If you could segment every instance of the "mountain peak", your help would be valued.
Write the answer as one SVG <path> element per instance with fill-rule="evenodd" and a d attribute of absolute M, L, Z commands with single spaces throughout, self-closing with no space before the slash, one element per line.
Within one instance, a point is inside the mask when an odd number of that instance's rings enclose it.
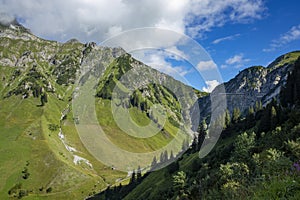
<path fill-rule="evenodd" d="M 0 26 L 3 28 L 8 28 L 18 30 L 25 30 L 29 32 L 29 29 L 25 28 L 24 26 L 20 24 L 16 18 L 5 13 L 0 13 Z"/>
<path fill-rule="evenodd" d="M 6 14 L 0 13 L 0 37 L 3 37 L 15 39 L 22 39 L 27 41 L 28 40 L 38 40 L 39 38 L 32 34 L 30 30 L 31 29 L 28 29 L 21 24 L 19 23 L 17 19 Z"/>

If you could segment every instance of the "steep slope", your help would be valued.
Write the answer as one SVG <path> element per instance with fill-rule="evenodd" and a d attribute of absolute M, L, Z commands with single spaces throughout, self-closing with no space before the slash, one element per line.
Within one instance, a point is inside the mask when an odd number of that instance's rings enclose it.
<path fill-rule="evenodd" d="M 300 55 L 300 51 L 296 51 L 285 54 L 279 57 L 267 67 L 258 66 L 254 66 L 243 70 L 234 78 L 224 84 L 226 92 L 225 94 L 218 94 L 218 87 L 212 93 L 212 95 L 226 95 L 228 110 L 232 113 L 234 108 L 239 108 L 241 112 L 245 112 L 250 107 L 255 107 L 256 102 L 261 102 L 264 106 L 274 98 L 278 99 L 279 97 L 280 88 L 285 85 L 289 73 L 292 69 L 294 63 Z M 209 96 L 199 99 L 199 104 L 201 112 L 201 116 L 204 117 L 209 116 L 210 110 L 210 103 Z"/>
<path fill-rule="evenodd" d="M 182 125 L 184 132 L 179 133 L 180 138 L 189 140 L 191 132 L 190 125 L 189 107 L 194 104 L 197 96 L 202 94 L 172 78 L 153 69 L 136 60 L 120 48 L 99 47 L 94 43 L 82 44 L 74 39 L 64 43 L 60 43 L 39 38 L 30 33 L 31 32 L 14 21 L 14 22 L 0 26 L 0 132 L 1 141 L 0 166 L 0 199 L 6 199 L 10 197 L 23 197 L 27 199 L 65 199 L 84 198 L 116 182 L 127 179 L 127 173 L 121 172 L 105 165 L 95 158 L 81 141 L 76 129 L 76 124 L 81 123 L 82 119 L 73 114 L 72 101 L 76 95 L 75 89 L 87 82 L 94 77 L 100 79 L 94 86 L 96 90 L 96 96 L 95 100 L 97 119 L 112 142 L 126 150 L 134 152 L 143 152 L 154 151 L 164 146 L 176 136 L 179 129 Z M 143 126 L 153 121 L 160 126 L 161 131 L 156 135 L 150 138 L 136 138 L 128 135 L 118 127 L 113 118 L 111 108 L 112 101 L 111 97 L 114 87 L 127 91 L 129 86 L 117 84 L 117 80 L 124 76 L 128 71 L 132 72 L 127 83 L 133 83 L 133 93 L 120 104 L 120 109 L 129 108 L 131 119 L 136 123 Z M 152 107 L 158 103 L 165 107 L 166 123 L 161 123 L 160 114 Z M 137 84 L 145 82 L 145 86 L 141 87 Z M 150 82 L 151 78 L 159 81 Z"/>
<path fill-rule="evenodd" d="M 204 158 L 199 158 L 199 144 L 196 140 L 185 154 L 166 168 L 147 174 L 142 178 L 135 177 L 129 186 L 120 186 L 111 188 L 89 199 L 126 199 L 130 200 L 149 199 L 190 199 L 194 200 L 203 199 L 300 199 L 300 156 L 299 152 L 300 146 L 300 104 L 299 100 L 300 92 L 300 57 L 291 65 L 286 86 L 281 88 L 279 101 L 273 100 L 260 110 L 237 121 L 228 124 L 221 134 L 221 138 L 213 150 Z M 199 131 L 200 134 L 205 134 L 205 129 L 203 126 Z M 272 64 L 270 68 L 275 67 Z"/>
<path fill-rule="evenodd" d="M 78 69 L 87 49 L 90 48 L 91 44 L 84 45 L 74 40 L 63 44 L 38 38 L 20 25 L 11 24 L 6 26 L 1 26 L 0 40 L 1 46 L 0 66 L 1 74 L 0 94 L 1 126 L 1 170 L 0 199 L 6 199 L 10 196 L 28 196 L 28 198 L 46 198 L 53 199 L 83 197 L 91 195 L 96 188 L 101 189 L 118 178 L 127 176 L 123 173 L 109 170 L 91 155 L 82 144 L 76 132 L 71 110 L 67 109 L 72 96 L 73 86 Z M 66 110 L 70 112 L 61 112 Z"/>

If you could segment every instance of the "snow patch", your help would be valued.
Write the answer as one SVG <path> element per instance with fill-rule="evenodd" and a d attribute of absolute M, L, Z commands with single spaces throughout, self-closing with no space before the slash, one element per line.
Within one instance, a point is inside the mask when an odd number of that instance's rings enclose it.
<path fill-rule="evenodd" d="M 61 128 L 60 131 L 58 135 L 60 139 L 64 145 L 66 149 L 70 152 L 77 152 L 77 150 L 75 148 L 70 146 L 66 144 L 65 140 L 65 136 L 63 134 Z"/>
<path fill-rule="evenodd" d="M 86 164 L 92 168 L 93 167 L 91 163 L 89 162 L 90 161 L 82 157 L 75 155 L 73 155 L 74 157 L 73 161 L 75 165 L 81 164 L 79 163 L 82 162 Z"/>
<path fill-rule="evenodd" d="M 65 137 L 63 133 L 62 132 L 61 127 L 60 130 L 58 134 L 59 138 L 64 145 L 68 152 L 72 153 L 72 154 L 74 158 L 73 159 L 74 164 L 77 165 L 81 163 L 82 162 L 86 164 L 90 167 L 93 168 L 93 167 L 89 160 L 86 159 L 77 155 L 73 154 L 74 152 L 78 152 L 75 148 L 70 146 L 66 144 L 65 139 Z"/>

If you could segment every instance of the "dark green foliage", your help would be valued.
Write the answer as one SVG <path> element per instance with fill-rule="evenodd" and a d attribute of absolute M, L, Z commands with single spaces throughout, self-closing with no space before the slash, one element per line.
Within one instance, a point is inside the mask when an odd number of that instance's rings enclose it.
<path fill-rule="evenodd" d="M 101 78 L 99 82 L 99 87 L 96 96 L 99 97 L 106 99 L 111 99 L 112 97 L 112 93 L 116 85 L 116 81 L 120 80 L 121 77 L 133 67 L 130 65 L 130 61 L 131 57 L 129 54 L 124 54 L 116 59 L 116 60 L 112 62 L 108 68 L 105 73 Z"/>
<path fill-rule="evenodd" d="M 79 59 L 81 52 L 79 49 L 76 49 L 68 55 L 66 55 L 59 59 L 61 59 L 62 61 L 59 65 L 55 67 L 52 73 L 53 75 L 57 77 L 57 78 L 56 82 L 60 85 L 65 85 L 74 84 L 75 82 L 76 76 L 76 72 L 80 67 L 79 68 L 80 62 L 79 64 L 80 59 Z M 55 57 L 54 60 L 58 59 L 58 58 Z"/>
<path fill-rule="evenodd" d="M 295 63 L 292 72 L 289 74 L 287 82 L 284 89 L 282 90 L 281 91 L 280 97 L 281 103 L 284 106 L 290 106 L 296 104 L 300 105 L 300 78 L 299 80 L 300 74 L 300 56 Z"/>
<path fill-rule="evenodd" d="M 23 175 L 22 176 L 23 179 L 28 179 L 30 175 L 29 171 L 28 173 L 28 169 L 26 166 L 22 172 Z"/>
<path fill-rule="evenodd" d="M 255 114 L 254 109 L 251 105 L 251 107 L 249 107 L 248 112 L 246 116 L 246 128 L 248 129 L 254 126 L 255 124 Z"/>
<path fill-rule="evenodd" d="M 151 164 L 151 170 L 154 170 L 157 166 L 157 160 L 155 155 Z"/>
<path fill-rule="evenodd" d="M 179 170 L 179 164 L 176 160 L 175 162 L 172 162 L 169 166 L 168 164 L 167 169 L 169 174 L 173 174 L 175 172 Z"/>
<path fill-rule="evenodd" d="M 257 112 L 261 110 L 262 110 L 263 106 L 262 108 L 262 103 L 263 102 L 259 101 L 260 102 L 256 101 L 255 106 L 255 112 Z"/>
<path fill-rule="evenodd" d="M 173 176 L 173 186 L 175 191 L 175 195 L 181 199 L 183 198 L 187 198 L 186 184 L 187 178 L 186 173 L 182 171 L 179 172 L 178 172 L 174 175 Z"/>
<path fill-rule="evenodd" d="M 280 109 L 277 104 L 276 100 L 272 99 L 274 100 L 269 104 L 267 105 L 265 109 L 262 110 L 262 115 L 259 126 L 259 132 L 266 132 L 272 129 L 274 129 L 280 120 L 280 116 L 277 114 L 277 110 Z"/>
<path fill-rule="evenodd" d="M 234 108 L 232 116 L 232 121 L 233 123 L 237 123 L 239 121 L 241 113 L 240 114 L 240 109 L 238 108 Z"/>
<path fill-rule="evenodd" d="M 53 132 L 58 130 L 59 129 L 59 125 L 55 124 L 48 124 L 48 129 Z"/>
<path fill-rule="evenodd" d="M 131 184 L 136 182 L 136 174 L 135 170 L 133 170 L 130 181 Z"/>
<path fill-rule="evenodd" d="M 139 182 L 140 182 L 142 178 L 142 172 L 140 166 L 138 166 L 136 179 L 138 183 Z"/>
<path fill-rule="evenodd" d="M 238 136 L 233 145 L 234 145 L 234 150 L 232 156 L 232 160 L 237 161 L 248 161 L 250 158 L 252 148 L 254 148 L 255 144 L 255 133 L 247 134 L 249 133 L 244 132 Z"/>
<path fill-rule="evenodd" d="M 15 185 L 8 191 L 8 195 L 12 197 L 14 197 L 20 199 L 28 195 L 28 191 L 26 189 L 22 189 L 22 185 L 23 184 L 19 183 Z"/>
<path fill-rule="evenodd" d="M 10 195 L 12 195 L 17 193 L 19 189 L 20 190 L 22 188 L 22 184 L 20 183 L 19 183 L 15 185 L 8 191 L 9 196 Z"/>
<path fill-rule="evenodd" d="M 258 102 L 257 113 L 251 106 L 245 119 L 240 119 L 236 117 L 233 124 L 229 124 L 226 129 L 222 131 L 222 138 L 208 156 L 202 159 L 197 157 L 199 146 L 202 142 L 201 135 L 206 135 L 207 126 L 204 120 L 199 127 L 199 135 L 197 141 L 193 139 L 192 150 L 189 150 L 179 159 L 171 164 L 165 169 L 164 168 L 149 175 L 160 177 L 164 173 L 164 179 L 151 192 L 147 193 L 142 190 L 148 182 L 146 177 L 131 193 L 127 193 L 128 197 L 136 199 L 146 199 L 151 195 L 151 199 L 203 199 L 245 199 L 266 199 L 270 198 L 275 199 L 299 199 L 300 195 L 300 166 L 299 162 L 300 154 L 300 110 L 297 106 L 292 109 L 284 108 L 274 100 L 263 109 Z M 172 188 L 163 186 L 168 184 L 172 184 Z"/>
<path fill-rule="evenodd" d="M 50 187 L 46 189 L 46 193 L 51 193 L 52 191 L 52 187 Z"/>
<path fill-rule="evenodd" d="M 47 103 L 48 101 L 47 93 L 43 93 L 40 98 L 41 103 L 41 107 L 42 106 L 46 105 L 44 104 Z"/>
<path fill-rule="evenodd" d="M 230 113 L 228 109 L 226 109 L 225 114 L 225 128 L 229 126 L 231 122 L 231 118 Z"/>

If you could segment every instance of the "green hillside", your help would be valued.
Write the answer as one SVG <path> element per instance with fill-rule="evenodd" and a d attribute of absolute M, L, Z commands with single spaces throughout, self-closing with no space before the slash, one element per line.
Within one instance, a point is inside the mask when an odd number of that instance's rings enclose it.
<path fill-rule="evenodd" d="M 116 48 L 97 47 L 94 43 L 82 44 L 75 40 L 71 40 L 65 43 L 44 40 L 36 37 L 23 27 L 13 30 L 8 27 L 1 25 L 1 29 L 7 36 L 0 37 L 0 116 L 0 172 L 0 199 L 75 199 L 83 199 L 105 189 L 109 185 L 128 182 L 127 172 L 122 172 L 110 166 L 105 165 L 95 158 L 83 144 L 75 126 L 81 121 L 73 114 L 72 101 L 77 78 L 81 76 L 81 84 L 92 76 L 103 75 L 96 86 L 96 95 L 95 102 L 98 121 L 109 139 L 117 146 L 127 151 L 134 152 L 151 152 L 159 149 L 167 144 L 176 137 L 182 140 L 189 137 L 184 131 L 177 132 L 182 124 L 187 131 L 189 127 L 182 123 L 182 108 L 175 96 L 168 88 L 157 84 L 150 84 L 142 89 L 135 90 L 127 102 L 131 119 L 135 123 L 141 126 L 145 126 L 153 121 L 160 124 L 161 131 L 153 137 L 147 138 L 138 138 L 130 136 L 120 129 L 113 119 L 111 107 L 111 93 L 120 77 L 129 70 L 137 68 L 141 65 L 154 77 L 158 75 L 171 82 L 175 86 L 183 90 L 187 88 L 193 89 L 137 61 L 120 49 Z M 81 74 L 84 67 L 89 61 L 98 63 L 86 74 Z M 158 103 L 164 105 L 166 109 L 165 115 L 158 113 L 159 109 L 154 109 L 153 105 Z M 190 105 L 193 101 L 191 97 L 186 103 Z M 166 116 L 166 123 L 162 121 L 161 116 Z M 146 90 L 149 94 L 146 98 L 144 95 Z M 203 94 L 197 91 L 198 96 Z"/>
<path fill-rule="evenodd" d="M 300 96 L 300 57 L 298 57 L 289 76 L 285 87 L 281 90 L 279 100 L 273 99 L 269 104 L 264 107 L 257 106 L 256 108 L 250 107 L 248 113 L 244 116 L 233 114 L 222 115 L 227 123 L 222 125 L 225 127 L 217 144 L 211 152 L 205 158 L 199 159 L 199 150 L 203 140 L 203 135 L 209 135 L 210 129 L 206 130 L 207 125 L 201 125 L 199 129 L 200 137 L 196 138 L 188 151 L 166 168 L 146 174 L 141 178 L 137 176 L 132 176 L 130 185 L 124 186 L 118 186 L 109 188 L 105 191 L 90 199 L 144 199 L 222 199 L 300 199 L 300 106 L 299 102 Z"/>

